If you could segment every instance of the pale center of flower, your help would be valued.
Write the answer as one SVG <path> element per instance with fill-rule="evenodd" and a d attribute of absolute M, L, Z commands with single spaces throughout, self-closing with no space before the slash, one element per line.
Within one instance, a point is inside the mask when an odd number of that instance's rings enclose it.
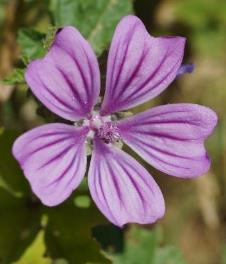
<path fill-rule="evenodd" d="M 83 125 L 87 126 L 91 129 L 88 135 L 89 138 L 93 138 L 94 136 L 95 135 L 101 139 L 105 144 L 113 143 L 113 144 L 119 141 L 121 138 L 120 132 L 115 121 L 112 121 L 112 120 L 111 116 L 100 116 L 98 112 L 93 112 L 92 116 L 88 119 L 84 120 Z"/>

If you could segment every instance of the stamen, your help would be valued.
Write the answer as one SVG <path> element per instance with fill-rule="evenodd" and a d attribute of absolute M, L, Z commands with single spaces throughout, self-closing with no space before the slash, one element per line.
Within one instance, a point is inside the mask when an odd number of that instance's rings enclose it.
<path fill-rule="evenodd" d="M 102 126 L 98 128 L 97 132 L 97 136 L 101 139 L 107 144 L 111 143 L 115 143 L 119 141 L 121 138 L 120 132 L 118 128 L 114 122 L 105 122 Z"/>

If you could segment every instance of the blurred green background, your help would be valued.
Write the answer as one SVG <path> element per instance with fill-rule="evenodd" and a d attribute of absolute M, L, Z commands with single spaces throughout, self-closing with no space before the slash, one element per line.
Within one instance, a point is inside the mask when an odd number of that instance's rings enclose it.
<path fill-rule="evenodd" d="M 226 264 L 226 121 L 223 117 L 226 113 L 226 0 L 220 0 L 95 0 L 0 0 L 0 95 L 0 263 L 33 264 L 75 264 L 94 263 L 142 264 Z M 33 195 L 20 169 L 11 154 L 12 143 L 19 134 L 41 124 L 56 118 L 34 99 L 24 82 L 23 75 L 26 64 L 31 60 L 42 56 L 53 38 L 56 27 L 70 24 L 76 26 L 91 43 L 99 59 L 104 78 L 108 49 L 115 26 L 121 17 L 133 13 L 142 19 L 149 31 L 154 35 L 178 35 L 187 37 L 187 43 L 184 63 L 195 63 L 195 71 L 179 78 L 164 92 L 157 98 L 133 111 L 140 111 L 154 105 L 179 102 L 199 103 L 211 107 L 219 114 L 219 123 L 215 133 L 208 139 L 207 147 L 213 162 L 211 170 L 204 176 L 191 180 L 183 180 L 165 175 L 143 163 L 159 184 L 165 196 L 167 210 L 164 218 L 154 225 L 147 226 L 129 225 L 123 230 L 110 225 L 90 200 L 86 180 L 66 203 L 54 208 L 45 208 Z"/>

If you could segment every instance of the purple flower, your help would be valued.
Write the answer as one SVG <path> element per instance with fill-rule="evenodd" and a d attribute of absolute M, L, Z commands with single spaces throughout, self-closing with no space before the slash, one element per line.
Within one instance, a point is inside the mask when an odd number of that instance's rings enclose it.
<path fill-rule="evenodd" d="M 36 128 L 26 133 L 17 139 L 13 147 L 13 153 L 23 169 L 33 191 L 45 205 L 54 206 L 63 202 L 81 182 L 85 174 L 87 161 L 86 154 L 86 143 L 92 141 L 92 156 L 88 176 L 88 183 L 91 195 L 97 206 L 108 219 L 116 225 L 121 226 L 129 222 L 133 222 L 143 224 L 152 223 L 163 216 L 165 209 L 163 196 L 158 186 L 148 171 L 133 158 L 118 147 L 118 141 L 123 142 L 129 146 L 146 161 L 164 173 L 183 178 L 190 178 L 203 174 L 208 171 L 210 164 L 204 145 L 204 140 L 212 133 L 217 121 L 216 114 L 211 110 L 203 106 L 192 104 L 172 104 L 155 107 L 142 113 L 123 119 L 117 112 L 131 108 L 146 102 L 160 94 L 175 78 L 181 65 L 184 51 L 185 39 L 181 37 L 163 37 L 155 38 L 149 35 L 141 21 L 136 16 L 127 16 L 122 19 L 116 29 L 108 56 L 106 85 L 104 98 L 100 107 L 94 107 L 97 102 L 100 90 L 100 74 L 97 60 L 89 44 L 75 28 L 68 26 L 59 31 L 52 46 L 46 56 L 42 59 L 31 62 L 27 69 L 25 77 L 28 84 L 38 99 L 53 112 L 66 119 L 72 121 L 73 125 L 54 123 Z"/>

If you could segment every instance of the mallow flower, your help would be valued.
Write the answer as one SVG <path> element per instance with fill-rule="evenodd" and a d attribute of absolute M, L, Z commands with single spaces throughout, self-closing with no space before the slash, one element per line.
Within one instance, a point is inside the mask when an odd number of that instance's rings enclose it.
<path fill-rule="evenodd" d="M 44 58 L 33 61 L 28 65 L 25 75 L 25 79 L 35 96 L 50 110 L 61 117 L 71 122 L 71 124 L 55 123 L 45 125 L 35 128 L 19 137 L 14 144 L 13 152 L 31 186 L 32 190 L 45 206 L 55 206 L 67 199 L 83 180 L 86 170 L 87 161 L 86 144 L 92 142 L 92 154 L 88 174 L 88 185 L 92 198 L 101 212 L 114 224 L 120 227 L 127 223 L 138 223 L 143 224 L 152 223 L 163 216 L 165 211 L 164 199 L 159 187 L 147 170 L 121 148 L 119 142 L 126 144 L 147 162 L 160 171 L 173 176 L 184 178 L 191 178 L 204 174 L 210 168 L 210 161 L 204 146 L 204 140 L 212 133 L 217 121 L 216 114 L 209 108 L 195 104 L 169 104 L 156 107 L 135 115 L 122 118 L 123 111 L 134 107 L 146 102 L 160 94 L 174 80 L 177 74 L 187 70 L 181 67 L 184 51 L 185 41 L 184 37 L 153 37 L 149 35 L 141 21 L 136 16 L 125 16 L 119 23 L 114 34 L 108 57 L 105 93 L 102 102 L 99 104 L 100 82 L 100 74 L 97 59 L 89 44 L 75 28 L 67 26 L 58 31 L 54 41 Z"/>

